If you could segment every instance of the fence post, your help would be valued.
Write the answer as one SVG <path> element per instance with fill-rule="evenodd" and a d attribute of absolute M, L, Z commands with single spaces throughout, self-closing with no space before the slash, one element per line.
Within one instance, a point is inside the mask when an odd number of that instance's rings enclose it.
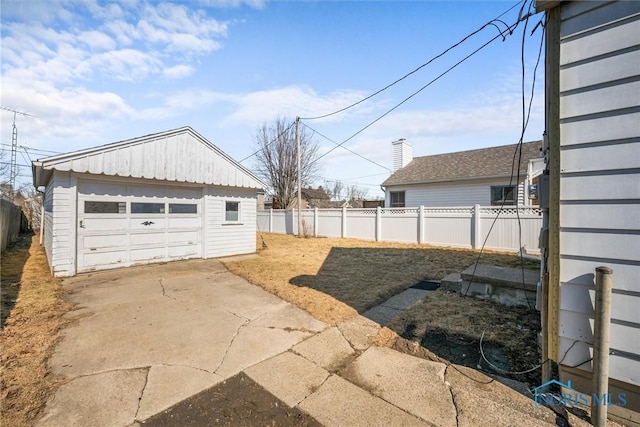
<path fill-rule="evenodd" d="M 418 215 L 418 244 L 420 244 L 424 243 L 424 206 L 420 206 L 419 208 Z"/>
<path fill-rule="evenodd" d="M 298 234 L 298 232 L 296 231 L 298 223 L 295 221 L 296 217 L 296 208 L 292 208 L 292 215 L 291 219 L 292 227 L 292 234 L 297 236 Z"/>
<path fill-rule="evenodd" d="M 382 214 L 382 209 L 379 205 L 376 208 L 375 230 L 375 240 L 380 242 L 381 238 L 381 234 Z"/>
<path fill-rule="evenodd" d="M 269 233 L 272 233 L 273 231 L 273 208 L 270 208 L 269 211 L 269 218 L 268 227 Z"/>
<path fill-rule="evenodd" d="M 342 211 L 342 218 L 341 237 L 346 239 L 347 235 L 347 208 L 343 206 Z"/>
<path fill-rule="evenodd" d="M 606 426 L 607 412 L 609 368 L 610 324 L 611 309 L 612 269 L 602 266 L 596 268 L 596 291 L 594 313 L 593 356 L 593 372 L 592 376 L 593 392 L 598 399 L 592 398 L 591 409 L 591 423 L 597 427 L 602 427 Z"/>
<path fill-rule="evenodd" d="M 473 209 L 472 216 L 472 239 L 473 237 L 472 245 L 472 249 L 477 249 L 481 246 L 480 237 L 481 236 L 480 229 L 480 205 L 476 204 Z"/>
<path fill-rule="evenodd" d="M 316 206 L 314 209 L 314 221 L 313 225 L 314 229 L 314 237 L 318 237 L 318 226 L 319 222 L 318 213 L 318 209 Z"/>

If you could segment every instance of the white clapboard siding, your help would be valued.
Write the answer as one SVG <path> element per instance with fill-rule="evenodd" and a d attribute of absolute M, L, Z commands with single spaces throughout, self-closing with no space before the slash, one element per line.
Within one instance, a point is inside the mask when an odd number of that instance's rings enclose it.
<path fill-rule="evenodd" d="M 206 222 L 205 249 L 206 257 L 217 257 L 241 254 L 253 253 L 256 249 L 256 194 L 250 190 L 232 189 L 226 189 L 218 187 L 208 187 L 205 197 Z M 227 201 L 240 203 L 239 222 L 230 223 L 225 221 L 225 205 Z"/>
<path fill-rule="evenodd" d="M 610 358 L 610 376 L 615 379 L 640 386 L 639 363 L 640 349 L 640 281 L 640 141 L 640 49 L 640 2 L 569 2 L 561 4 L 560 81 L 560 138 L 561 142 L 560 213 L 560 353 L 563 365 L 572 366 L 590 358 L 593 328 L 594 276 L 596 267 L 603 265 L 613 268 L 611 348 L 617 353 Z M 590 363 L 579 368 L 590 371 Z"/>

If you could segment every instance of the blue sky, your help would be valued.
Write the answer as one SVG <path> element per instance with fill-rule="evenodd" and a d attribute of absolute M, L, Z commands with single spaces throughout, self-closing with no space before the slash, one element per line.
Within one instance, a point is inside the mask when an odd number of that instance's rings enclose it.
<path fill-rule="evenodd" d="M 19 144 L 62 153 L 189 125 L 238 161 L 255 151 L 254 136 L 259 125 L 281 117 L 309 117 L 330 113 L 375 92 L 425 62 L 515 5 L 517 1 L 318 1 L 200 0 L 165 2 L 126 0 L 115 2 L 68 0 L 2 0 L 2 89 L 1 106 L 33 114 L 38 118 L 17 117 Z M 513 35 L 497 40 L 346 144 L 350 149 L 390 169 L 392 141 L 405 137 L 418 156 L 516 143 L 521 133 L 521 24 Z M 326 119 L 303 122 L 338 143 L 343 141 L 496 35 L 499 31 L 491 25 L 427 67 L 361 105 Z M 316 184 L 331 179 L 369 189 L 368 197 L 381 196 L 379 185 L 390 172 L 339 148 L 321 159 L 321 175 Z M 531 16 L 525 39 L 525 86 L 529 94 L 542 31 L 529 34 L 543 15 Z M 541 63 L 526 140 L 540 139 L 543 129 L 543 67 Z M 0 135 L 2 144 L 10 144 L 13 114 L 2 110 Z M 517 21 L 520 4 L 500 18 L 509 25 Z M 317 135 L 321 154 L 336 145 Z M 29 181 L 27 168 L 21 168 L 21 182 Z M 18 155 L 19 164 L 27 163 L 26 156 Z M 44 154 L 29 151 L 32 160 Z M 253 169 L 253 158 L 242 163 Z M 3 150 L 5 163 L 9 153 Z"/>

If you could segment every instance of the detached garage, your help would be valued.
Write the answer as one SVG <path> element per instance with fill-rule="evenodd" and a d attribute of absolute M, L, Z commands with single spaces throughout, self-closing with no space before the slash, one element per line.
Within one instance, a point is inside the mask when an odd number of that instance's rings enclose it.
<path fill-rule="evenodd" d="M 183 259 L 217 257 L 256 252 L 256 202 L 258 190 L 267 187 L 260 179 L 189 127 L 178 129 L 70 153 L 40 159 L 32 164 L 34 186 L 45 187 L 43 238 L 49 262 L 54 276 L 72 276 L 78 273 L 148 263 Z"/>

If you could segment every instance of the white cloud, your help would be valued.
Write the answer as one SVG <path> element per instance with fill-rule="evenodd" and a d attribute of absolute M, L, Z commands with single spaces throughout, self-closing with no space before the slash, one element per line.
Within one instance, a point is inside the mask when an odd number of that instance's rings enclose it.
<path fill-rule="evenodd" d="M 196 70 L 192 66 L 186 65 L 175 65 L 177 66 L 170 67 L 163 70 L 163 75 L 168 78 L 173 79 L 178 79 L 186 77 L 192 74 Z"/>

